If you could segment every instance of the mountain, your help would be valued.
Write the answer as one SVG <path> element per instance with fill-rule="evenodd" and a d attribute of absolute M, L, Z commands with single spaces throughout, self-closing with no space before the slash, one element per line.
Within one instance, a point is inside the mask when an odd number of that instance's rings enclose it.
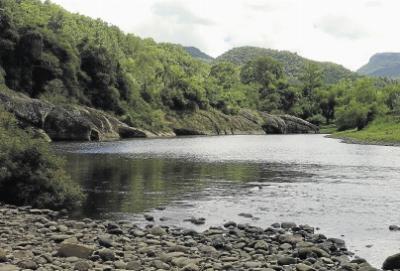
<path fill-rule="evenodd" d="M 318 65 L 324 76 L 325 83 L 332 84 L 337 82 L 345 78 L 354 78 L 358 76 L 356 74 L 340 65 L 329 62 L 321 62 L 310 60 L 300 56 L 296 53 L 256 47 L 247 46 L 241 47 L 234 48 L 217 57 L 216 61 L 228 61 L 240 65 L 244 64 L 253 59 L 265 56 L 271 57 L 281 63 L 282 63 L 286 74 L 293 79 L 297 80 L 302 75 L 302 71 L 305 66 L 312 63 Z"/>
<path fill-rule="evenodd" d="M 372 56 L 367 64 L 361 67 L 357 72 L 363 75 L 377 76 L 386 77 L 396 78 L 400 78 L 400 53 L 392 53 L 386 52 L 384 53 L 378 53 Z"/>
<path fill-rule="evenodd" d="M 285 99 L 282 94 L 279 100 L 268 101 L 268 109 L 262 108 L 260 103 L 264 98 L 259 91 L 261 83 L 253 81 L 245 83 L 240 80 L 239 66 L 233 65 L 215 65 L 192 57 L 181 45 L 166 43 L 158 43 L 151 39 L 143 39 L 132 34 L 126 34 L 117 27 L 100 20 L 69 12 L 51 1 L 31 0 L 0 0 L 0 10 L 4 11 L 0 19 L 0 107 L 12 112 L 26 125 L 32 125 L 46 132 L 53 139 L 76 139 L 97 140 L 148 134 L 167 135 L 183 133 L 188 134 L 209 134 L 250 133 L 259 129 L 245 117 L 230 118 L 245 109 L 268 111 L 274 113 L 288 113 L 289 107 L 283 107 L 281 100 Z M 213 59 L 195 48 L 187 48 L 192 54 L 204 59 Z M 279 81 L 281 74 L 270 78 L 271 82 Z M 269 108 L 278 109 L 273 112 Z"/>
<path fill-rule="evenodd" d="M 201 50 L 195 47 L 189 46 L 185 46 L 184 49 L 193 57 L 200 60 L 207 62 L 211 62 L 214 58 L 201 51 Z"/>

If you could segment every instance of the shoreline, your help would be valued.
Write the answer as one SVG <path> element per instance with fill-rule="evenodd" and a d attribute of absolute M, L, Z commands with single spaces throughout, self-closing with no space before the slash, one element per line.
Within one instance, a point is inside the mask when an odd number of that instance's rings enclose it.
<path fill-rule="evenodd" d="M 400 147 L 400 142 L 394 142 L 376 141 L 372 141 L 356 139 L 348 137 L 333 134 L 329 134 L 324 136 L 327 138 L 337 139 L 341 140 L 341 143 L 349 144 L 366 145 L 385 146 Z"/>
<path fill-rule="evenodd" d="M 355 257 L 353 253 L 348 251 L 343 240 L 335 238 L 328 238 L 321 234 L 315 232 L 314 228 L 307 225 L 297 225 L 291 222 L 276 223 L 266 228 L 255 227 L 247 224 L 237 224 L 233 222 L 227 222 L 219 227 L 212 227 L 202 232 L 175 227 L 161 227 L 151 218 L 147 217 L 148 225 L 142 228 L 129 221 L 120 221 L 94 220 L 86 218 L 80 220 L 70 219 L 55 211 L 12 206 L 0 203 L 0 271 L 7 271 L 27 269 L 44 271 L 49 270 L 113 270 L 117 269 L 128 270 L 180 270 L 184 271 L 217 270 L 261 270 L 265 271 L 284 270 L 310 271 L 315 270 L 379 270 L 372 267 L 363 259 Z"/>

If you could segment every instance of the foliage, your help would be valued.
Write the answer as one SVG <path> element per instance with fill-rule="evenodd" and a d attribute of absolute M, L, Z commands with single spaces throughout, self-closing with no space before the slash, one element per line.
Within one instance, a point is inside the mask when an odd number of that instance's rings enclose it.
<path fill-rule="evenodd" d="M 192 56 L 192 57 L 206 62 L 210 62 L 214 60 L 214 58 L 208 55 L 197 48 L 195 47 L 193 47 L 187 46 L 183 48 Z"/>
<path fill-rule="evenodd" d="M 101 21 L 68 12 L 49 1 L 31 0 L 0 0 L 0 7 L 3 11 L 0 20 L 0 83 L 4 83 L 13 90 L 55 103 L 76 103 L 93 107 L 109 112 L 128 124 L 153 131 L 169 130 L 170 119 L 183 114 L 190 114 L 200 109 L 206 111 L 215 110 L 234 115 L 242 109 L 250 109 L 278 113 L 291 114 L 319 125 L 336 123 L 339 129 L 356 128 L 361 129 L 376 118 L 389 112 L 400 113 L 400 90 L 395 81 L 384 79 L 370 79 L 362 78 L 339 65 L 308 60 L 294 53 L 253 47 L 234 48 L 212 62 L 203 62 L 192 57 L 205 56 L 195 49 L 167 43 L 157 43 L 150 39 L 142 39 L 131 34 L 125 34 L 116 27 Z"/>
<path fill-rule="evenodd" d="M 16 119 L 9 113 L 0 109 L 0 198 L 4 201 L 14 204 L 23 205 L 30 205 L 41 208 L 49 208 L 53 209 L 70 208 L 76 207 L 83 198 L 83 194 L 73 183 L 62 168 L 62 161 L 50 152 L 47 144 L 42 139 L 35 139 L 33 133 L 19 128 Z"/>
<path fill-rule="evenodd" d="M 217 58 L 217 61 L 228 61 L 239 65 L 243 65 L 252 60 L 262 57 L 270 57 L 282 64 L 285 73 L 290 81 L 298 82 L 303 73 L 304 67 L 313 64 L 317 66 L 321 71 L 323 82 L 326 84 L 333 84 L 343 79 L 349 78 L 356 78 L 357 75 L 339 65 L 327 62 L 318 62 L 307 59 L 300 56 L 295 53 L 255 47 L 246 46 L 244 47 L 240 47 L 234 48 L 223 54 Z"/>

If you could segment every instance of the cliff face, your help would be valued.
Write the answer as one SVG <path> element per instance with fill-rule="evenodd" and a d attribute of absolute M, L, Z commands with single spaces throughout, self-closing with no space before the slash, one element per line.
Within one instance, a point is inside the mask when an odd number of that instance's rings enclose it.
<path fill-rule="evenodd" d="M 301 119 L 287 115 L 280 116 L 249 110 L 242 110 L 236 115 L 226 115 L 216 110 L 206 111 L 201 110 L 191 113 L 170 117 L 170 123 L 171 132 L 160 134 L 129 126 L 123 123 L 116 118 L 102 111 L 87 107 L 72 105 L 56 105 L 10 91 L 0 91 L 0 103 L 7 110 L 15 114 L 18 119 L 25 125 L 35 128 L 43 134 L 43 132 L 52 140 L 98 141 L 129 138 L 163 136 L 200 135 L 223 135 L 246 134 L 276 134 L 299 133 L 318 133 L 317 127 Z"/>

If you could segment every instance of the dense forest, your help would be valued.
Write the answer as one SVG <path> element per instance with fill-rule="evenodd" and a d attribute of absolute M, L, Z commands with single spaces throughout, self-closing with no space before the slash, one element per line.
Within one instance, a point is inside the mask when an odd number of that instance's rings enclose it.
<path fill-rule="evenodd" d="M 281 63 L 285 72 L 285 75 L 294 83 L 301 82 L 301 77 L 303 76 L 305 67 L 312 65 L 316 66 L 320 70 L 322 81 L 327 84 L 333 84 L 344 79 L 353 79 L 357 78 L 357 74 L 352 72 L 340 65 L 334 63 L 313 61 L 300 56 L 298 54 L 287 51 L 281 51 L 270 49 L 248 46 L 234 48 L 226 52 L 217 58 L 217 61 L 226 61 L 241 65 L 245 64 L 251 60 L 262 57 L 269 57 Z"/>
<path fill-rule="evenodd" d="M 127 124 L 152 130 L 168 129 L 169 118 L 200 110 L 217 110 L 229 115 L 237 114 L 240 109 L 246 108 L 273 113 L 287 113 L 302 118 L 318 125 L 337 121 L 339 129 L 362 128 L 378 114 L 398 110 L 398 85 L 390 81 L 359 78 L 353 73 L 336 64 L 313 62 L 292 53 L 250 47 L 236 48 L 219 57 L 216 61 L 208 63 L 192 58 L 181 45 L 157 43 L 150 39 L 142 39 L 132 34 L 126 34 L 117 28 L 104 22 L 68 12 L 49 1 L 29 0 L 1 0 L 0 5 L 2 12 L 0 27 L 0 66 L 1 82 L 9 88 L 52 103 L 76 103 L 103 110 L 114 115 Z"/>

